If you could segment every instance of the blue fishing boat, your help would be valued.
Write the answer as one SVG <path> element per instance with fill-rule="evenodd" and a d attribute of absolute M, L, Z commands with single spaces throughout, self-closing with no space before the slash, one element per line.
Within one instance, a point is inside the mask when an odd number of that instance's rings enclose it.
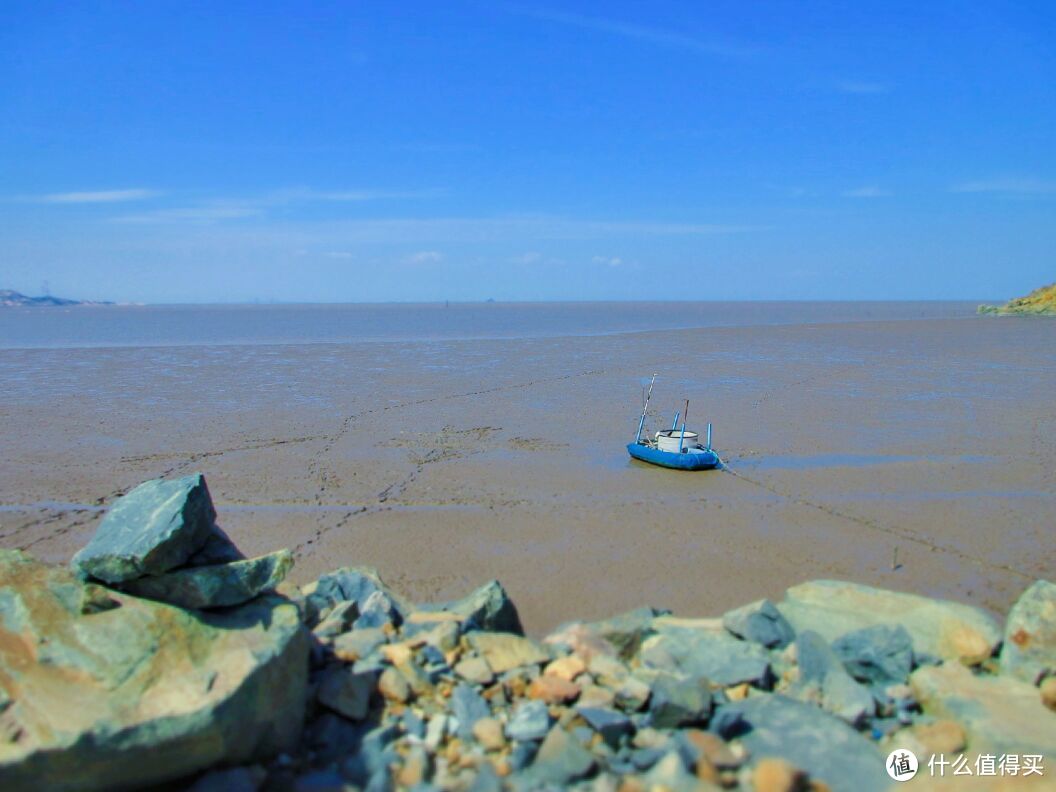
<path fill-rule="evenodd" d="M 707 423 L 707 438 L 705 446 L 699 443 L 698 433 L 686 430 L 686 416 L 688 416 L 688 399 L 682 414 L 682 426 L 678 427 L 680 414 L 676 413 L 671 429 L 657 432 L 653 440 L 643 439 L 642 432 L 650 398 L 656 375 L 654 374 L 650 384 L 648 393 L 644 401 L 643 410 L 634 442 L 627 445 L 627 449 L 630 456 L 641 461 L 672 469 L 685 470 L 703 470 L 714 469 L 720 466 L 721 460 L 712 448 L 712 425 Z"/>

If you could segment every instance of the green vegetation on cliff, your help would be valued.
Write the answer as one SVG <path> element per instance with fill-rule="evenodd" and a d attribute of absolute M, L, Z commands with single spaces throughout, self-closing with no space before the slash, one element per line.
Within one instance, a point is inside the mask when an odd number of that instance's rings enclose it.
<path fill-rule="evenodd" d="M 1026 296 L 1014 299 L 1002 306 L 980 305 L 978 311 L 982 314 L 1015 315 L 1056 315 L 1056 282 L 1035 290 Z"/>

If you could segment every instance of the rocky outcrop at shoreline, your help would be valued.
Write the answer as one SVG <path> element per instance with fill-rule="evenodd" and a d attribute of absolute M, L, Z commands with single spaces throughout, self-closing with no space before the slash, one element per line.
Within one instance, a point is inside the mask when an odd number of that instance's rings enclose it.
<path fill-rule="evenodd" d="M 132 790 L 170 782 L 172 788 L 256 790 L 391 789 L 522 790 L 576 787 L 601 790 L 882 790 L 894 785 L 885 766 L 894 749 L 914 751 L 922 766 L 913 788 L 926 788 L 931 754 L 1056 757 L 1056 585 L 1038 580 L 1015 604 L 1003 630 L 989 615 L 970 606 L 835 581 L 814 581 L 791 588 L 780 602 L 761 600 L 715 618 L 681 618 L 661 609 L 643 608 L 599 622 L 566 624 L 540 641 L 524 636 L 514 604 L 495 580 L 455 602 L 423 605 L 410 602 L 367 567 L 343 567 L 299 589 L 282 582 L 293 561 L 287 550 L 245 560 L 218 527 L 204 477 L 147 482 L 117 502 L 69 569 L 47 566 L 18 551 L 0 551 L 0 789 Z M 1041 790 L 1056 768 L 992 779 Z"/>
<path fill-rule="evenodd" d="M 1026 296 L 1013 299 L 1001 306 L 985 305 L 980 305 L 977 311 L 981 314 L 1051 316 L 1056 315 L 1056 283 L 1033 290 Z"/>

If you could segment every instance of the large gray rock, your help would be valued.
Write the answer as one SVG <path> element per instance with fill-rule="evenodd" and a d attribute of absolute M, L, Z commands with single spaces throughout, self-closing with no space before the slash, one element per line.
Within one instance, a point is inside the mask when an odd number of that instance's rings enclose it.
<path fill-rule="evenodd" d="M 537 785 L 541 786 L 550 785 L 565 786 L 589 774 L 595 768 L 595 760 L 592 754 L 582 746 L 559 725 L 554 725 L 544 739 L 534 760 L 527 772 L 525 779 L 533 786 Z"/>
<path fill-rule="evenodd" d="M 671 729 L 686 726 L 705 724 L 711 711 L 712 701 L 707 680 L 701 677 L 693 678 L 664 673 L 659 673 L 651 685 L 650 708 L 650 723 L 653 727 Z"/>
<path fill-rule="evenodd" d="M 847 670 L 855 679 L 881 688 L 906 682 L 913 668 L 912 638 L 902 626 L 876 625 L 846 634 L 833 642 L 832 648 Z"/>
<path fill-rule="evenodd" d="M 799 679 L 794 689 L 796 697 L 819 703 L 821 707 L 854 726 L 859 726 L 867 718 L 875 714 L 875 704 L 872 694 L 848 674 L 839 658 L 818 634 L 812 631 L 804 631 L 796 639 L 796 649 L 799 671 Z"/>
<path fill-rule="evenodd" d="M 530 639 L 510 633 L 470 632 L 466 637 L 469 644 L 477 654 L 484 658 L 492 671 L 497 675 L 522 666 L 538 666 L 550 660 L 550 654 L 538 643 Z"/>
<path fill-rule="evenodd" d="M 379 674 L 376 670 L 370 669 L 363 671 L 357 670 L 354 666 L 337 665 L 331 667 L 324 672 L 317 690 L 317 698 L 321 704 L 351 720 L 358 721 L 366 717 L 370 709 Z"/>
<path fill-rule="evenodd" d="M 371 593 L 363 603 L 358 603 L 359 615 L 353 624 L 353 629 L 365 629 L 382 628 L 388 625 L 398 627 L 402 621 L 402 616 L 399 609 L 395 604 L 386 594 L 379 590 Z"/>
<path fill-rule="evenodd" d="M 737 736 L 753 758 L 779 757 L 808 772 L 812 778 L 824 781 L 835 792 L 880 792 L 887 789 L 889 780 L 883 768 L 883 756 L 876 746 L 847 724 L 815 707 L 777 694 L 753 697 L 723 706 L 713 718 L 712 729 L 728 739 Z"/>
<path fill-rule="evenodd" d="M 579 707 L 577 712 L 595 732 L 601 735 L 610 748 L 617 748 L 622 738 L 634 733 L 634 725 L 630 718 L 620 712 L 608 708 L 588 707 Z"/>
<path fill-rule="evenodd" d="M 295 604 L 272 594 L 223 613 L 194 613 L 80 581 L 64 568 L 48 567 L 14 551 L 0 551 L 0 681 L 10 700 L 0 715 L 0 732 L 11 736 L 0 743 L 0 788 L 66 790 L 140 788 L 183 777 L 216 765 L 248 763 L 294 747 L 299 740 L 306 698 L 308 643 Z"/>
<path fill-rule="evenodd" d="M 778 610 L 774 603 L 767 599 L 764 599 L 727 612 L 723 617 L 723 626 L 730 632 L 739 638 L 759 644 L 767 648 L 784 648 L 796 637 L 791 626 Z"/>
<path fill-rule="evenodd" d="M 492 580 L 461 599 L 444 603 L 419 605 L 418 610 L 425 613 L 450 613 L 463 623 L 465 631 L 473 629 L 524 634 L 516 607 L 501 584 L 496 580 Z"/>
<path fill-rule="evenodd" d="M 343 602 L 355 602 L 360 612 L 371 594 L 378 592 L 383 593 L 401 615 L 405 615 L 410 609 L 407 603 L 397 594 L 384 584 L 375 569 L 368 567 L 345 567 L 324 575 L 303 587 L 302 592 L 305 597 L 305 621 L 310 627 L 315 626 L 328 611 Z"/>
<path fill-rule="evenodd" d="M 182 565 L 210 539 L 216 515 L 204 477 L 199 472 L 173 481 L 158 479 L 145 482 L 117 500 L 104 517 L 91 541 L 73 557 L 72 565 L 79 574 L 95 578 L 111 584 L 126 582 L 147 575 L 159 575 Z"/>
<path fill-rule="evenodd" d="M 704 678 L 717 685 L 728 686 L 746 682 L 765 687 L 770 683 L 770 661 L 768 653 L 758 645 L 738 640 L 724 632 L 690 627 L 659 625 L 656 634 L 645 641 L 639 653 L 641 664 L 646 667 L 681 674 L 695 679 Z"/>
<path fill-rule="evenodd" d="M 1001 631 L 995 620 L 982 610 L 963 604 L 874 588 L 842 581 L 820 580 L 801 584 L 787 590 L 785 600 L 778 604 L 778 609 L 796 631 L 813 630 L 830 642 L 849 632 L 879 624 L 904 627 L 912 637 L 914 652 L 928 654 L 941 658 L 977 663 L 989 657 L 1001 638 Z"/>
<path fill-rule="evenodd" d="M 533 700 L 531 701 L 522 701 L 516 706 L 506 727 L 506 736 L 512 740 L 525 741 L 540 740 L 544 738 L 549 729 L 551 720 L 547 707 L 542 701 Z"/>
<path fill-rule="evenodd" d="M 1008 616 L 1000 659 L 1002 673 L 1013 675 L 1032 684 L 1037 684 L 1042 677 L 1056 674 L 1056 585 L 1046 580 L 1038 580 L 1025 591 L 1013 606 Z"/>
<path fill-rule="evenodd" d="M 166 602 L 184 608 L 199 609 L 234 606 L 246 602 L 264 592 L 273 590 L 286 576 L 293 565 L 293 556 L 289 550 L 281 550 L 264 556 L 225 564 L 180 569 L 157 576 L 142 577 L 124 584 L 123 589 L 137 596 Z"/>
<path fill-rule="evenodd" d="M 1016 678 L 1005 675 L 978 675 L 957 663 L 946 663 L 942 665 L 918 668 L 912 675 L 910 684 L 916 698 L 926 714 L 937 718 L 954 720 L 964 728 L 971 753 L 1056 755 L 1056 716 L 1043 705 L 1037 688 Z"/>
<path fill-rule="evenodd" d="M 643 607 L 602 620 L 586 624 L 590 630 L 611 644 L 622 658 L 626 659 L 634 655 L 639 649 L 643 641 L 655 632 L 653 625 L 655 618 L 670 613 L 670 611 L 651 607 Z"/>

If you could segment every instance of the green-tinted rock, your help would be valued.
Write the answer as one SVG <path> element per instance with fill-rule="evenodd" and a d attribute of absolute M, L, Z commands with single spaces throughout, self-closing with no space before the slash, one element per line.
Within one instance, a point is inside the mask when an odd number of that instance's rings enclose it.
<path fill-rule="evenodd" d="M 596 767 L 593 755 L 568 734 L 560 725 L 555 725 L 545 737 L 532 764 L 525 775 L 532 784 L 541 785 L 551 784 L 558 785 L 566 785 L 589 774 Z"/>
<path fill-rule="evenodd" d="M 763 757 L 779 757 L 808 772 L 811 778 L 825 782 L 835 792 L 878 792 L 888 789 L 889 779 L 883 769 L 883 756 L 876 746 L 847 724 L 815 707 L 776 694 L 753 697 L 723 706 L 714 717 L 710 728 L 725 737 L 737 736 L 754 761 Z"/>
<path fill-rule="evenodd" d="M 523 631 L 516 607 L 498 580 L 493 580 L 459 600 L 437 604 L 425 604 L 417 606 L 419 611 L 427 613 L 445 612 L 455 615 L 464 625 L 465 630 L 473 629 L 506 632 L 521 635 Z"/>
<path fill-rule="evenodd" d="M 707 679 L 693 678 L 664 673 L 659 673 L 651 685 L 650 708 L 650 723 L 653 727 L 671 729 L 686 726 L 705 724 L 711 711 L 712 701 Z"/>
<path fill-rule="evenodd" d="M 368 657 L 389 640 L 386 634 L 382 628 L 354 630 L 337 635 L 333 640 L 332 648 L 336 657 L 345 662 L 353 662 Z"/>
<path fill-rule="evenodd" d="M 912 637 L 902 626 L 875 625 L 848 633 L 833 642 L 832 648 L 839 657 L 850 674 L 859 681 L 882 688 L 906 682 L 913 667 Z"/>
<path fill-rule="evenodd" d="M 723 626 L 731 633 L 744 640 L 759 644 L 767 648 L 784 648 L 796 637 L 791 626 L 770 600 L 764 599 L 728 612 L 723 617 Z"/>
<path fill-rule="evenodd" d="M 320 683 L 317 694 L 318 700 L 328 708 L 352 720 L 362 720 L 368 713 L 379 674 L 375 670 L 358 671 L 352 666 L 338 665 L 327 670 Z"/>
<path fill-rule="evenodd" d="M 264 592 L 273 590 L 285 577 L 293 564 L 293 557 L 289 550 L 281 550 L 270 554 L 247 560 L 201 567 L 180 569 L 158 576 L 143 577 L 125 584 L 123 588 L 134 595 L 166 602 L 184 608 L 198 609 L 234 606 L 245 602 Z"/>
<path fill-rule="evenodd" d="M 119 592 L 105 592 L 104 604 L 99 586 L 85 585 L 66 569 L 47 567 L 19 553 L 0 550 L 0 686 L 12 700 L 2 715 L 14 738 L 0 742 L 0 789 L 132 789 L 183 777 L 215 765 L 251 762 L 294 747 L 299 737 L 304 713 L 308 644 L 296 606 L 276 595 L 261 597 L 244 606 L 221 613 L 193 613 Z"/>
<path fill-rule="evenodd" d="M 576 710 L 592 729 L 599 734 L 611 748 L 616 749 L 622 738 L 633 733 L 634 729 L 632 720 L 622 713 L 611 709 L 590 707 L 580 707 Z"/>
<path fill-rule="evenodd" d="M 823 708 L 854 726 L 859 726 L 865 719 L 875 714 L 875 703 L 872 695 L 867 689 L 852 678 L 836 654 L 816 632 L 804 631 L 796 638 L 796 649 L 799 671 L 799 679 L 794 690 L 795 697 L 818 703 Z"/>
<path fill-rule="evenodd" d="M 614 646 L 621 657 L 625 659 L 629 658 L 637 652 L 643 641 L 654 633 L 653 621 L 656 617 L 668 614 L 671 611 L 647 607 L 629 611 L 604 620 L 588 623 L 587 627 Z"/>
<path fill-rule="evenodd" d="M 355 602 L 360 612 L 370 595 L 379 591 L 384 594 L 402 616 L 406 615 L 411 609 L 401 597 L 384 584 L 375 569 L 368 567 L 346 567 L 322 576 L 317 580 L 303 587 L 302 591 L 305 596 L 305 621 L 312 628 L 319 622 L 322 615 L 341 602 Z"/>
<path fill-rule="evenodd" d="M 879 624 L 904 627 L 912 638 L 915 652 L 928 654 L 944 659 L 962 659 L 967 662 L 980 662 L 988 657 L 1001 639 L 1001 632 L 995 620 L 982 610 L 963 604 L 874 588 L 842 581 L 821 580 L 809 582 L 790 588 L 778 608 L 796 631 L 813 630 L 830 642 L 849 632 Z"/>
<path fill-rule="evenodd" d="M 1042 677 L 1056 674 L 1056 584 L 1040 579 L 1027 589 L 1012 607 L 1006 623 L 1005 636 L 1000 658 L 1002 673 L 1011 674 L 1032 684 L 1037 684 Z"/>
<path fill-rule="evenodd" d="M 768 685 L 770 674 L 769 654 L 759 645 L 738 640 L 724 632 L 680 626 L 660 625 L 657 634 L 646 640 L 639 653 L 642 666 L 684 675 L 694 678 L 705 678 L 716 685 L 727 686 L 747 682 L 764 687 Z"/>
<path fill-rule="evenodd" d="M 521 666 L 539 665 L 551 659 L 549 653 L 535 641 L 510 633 L 471 632 L 466 636 L 471 647 L 484 658 L 493 672 L 499 674 Z"/>
<path fill-rule="evenodd" d="M 1003 753 L 1056 755 L 1056 716 L 1043 705 L 1037 688 L 1018 679 L 1004 675 L 978 675 L 957 663 L 946 663 L 940 666 L 922 667 L 912 674 L 910 684 L 925 713 L 935 717 L 955 720 L 963 727 L 967 736 L 968 748 L 973 754 L 987 752 L 999 755 Z"/>
<path fill-rule="evenodd" d="M 126 582 L 147 575 L 159 575 L 182 565 L 196 552 L 204 546 L 212 533 L 216 515 L 204 477 L 198 473 L 175 480 L 158 479 L 147 481 L 116 501 L 106 514 L 89 544 L 74 556 L 72 564 L 80 574 L 90 576 L 111 584 Z"/>

